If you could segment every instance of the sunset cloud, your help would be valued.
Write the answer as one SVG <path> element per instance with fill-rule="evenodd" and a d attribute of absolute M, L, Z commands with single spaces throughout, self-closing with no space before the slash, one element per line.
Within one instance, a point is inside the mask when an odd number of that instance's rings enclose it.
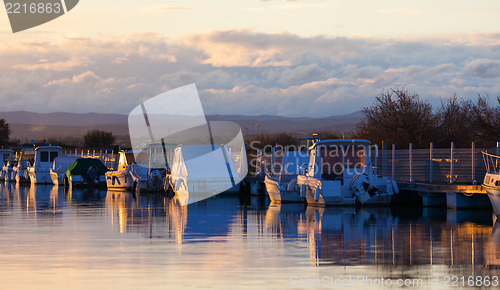
<path fill-rule="evenodd" d="M 191 83 L 197 84 L 205 111 L 209 114 L 237 114 L 256 115 L 263 114 L 301 116 L 323 116 L 347 113 L 358 110 L 372 102 L 375 96 L 391 88 L 404 87 L 437 104 L 440 98 L 456 94 L 460 97 L 468 98 L 480 95 L 500 96 L 500 64 L 494 39 L 499 35 L 480 35 L 464 37 L 457 41 L 444 39 L 440 42 L 432 41 L 412 41 L 365 38 L 329 37 L 324 36 L 304 37 L 286 33 L 265 34 L 246 30 L 231 30 L 192 35 L 176 40 L 168 40 L 156 34 L 136 34 L 123 37 L 115 36 L 104 38 L 68 38 L 55 43 L 26 42 L 0 47 L 0 96 L 3 111 L 24 110 L 42 112 L 54 111 L 127 113 L 142 101 L 168 90 Z M 482 36 L 486 43 L 478 44 Z"/>

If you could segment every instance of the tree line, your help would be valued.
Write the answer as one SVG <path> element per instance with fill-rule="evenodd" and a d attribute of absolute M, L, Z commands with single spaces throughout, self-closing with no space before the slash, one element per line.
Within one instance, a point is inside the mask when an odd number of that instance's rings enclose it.
<path fill-rule="evenodd" d="M 96 130 L 90 130 L 84 135 L 82 140 L 79 143 L 82 141 L 84 146 L 90 148 L 95 148 L 108 147 L 113 146 L 117 138 L 110 132 L 94 129 Z M 0 119 L 0 146 L 9 146 L 9 140 L 11 131 L 8 123 L 4 119 Z M 60 140 L 53 140 L 49 139 L 49 143 L 52 143 L 52 141 L 58 141 Z M 59 143 L 55 142 L 53 143 Z"/>
<path fill-rule="evenodd" d="M 474 100 L 467 100 L 459 98 L 455 95 L 441 102 L 441 106 L 436 109 L 427 101 L 420 98 L 418 94 L 409 92 L 403 89 L 393 89 L 376 97 L 374 102 L 370 106 L 363 108 L 363 118 L 356 127 L 353 137 L 371 140 L 373 144 L 381 144 L 383 140 L 400 148 L 407 148 L 409 143 L 413 144 L 414 148 L 429 148 L 429 144 L 433 141 L 435 148 L 448 148 L 453 141 L 456 148 L 470 147 L 472 142 L 476 142 L 477 147 L 494 147 L 500 139 L 500 97 L 496 98 L 495 104 L 490 104 L 488 98 L 480 95 Z"/>

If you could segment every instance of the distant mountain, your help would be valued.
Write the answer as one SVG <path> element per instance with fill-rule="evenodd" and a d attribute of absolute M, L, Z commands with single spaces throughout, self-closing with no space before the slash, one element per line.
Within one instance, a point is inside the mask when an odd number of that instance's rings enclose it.
<path fill-rule="evenodd" d="M 11 129 L 11 138 L 23 141 L 32 139 L 39 140 L 69 137 L 80 138 L 89 130 L 96 129 L 109 131 L 125 140 L 128 135 L 128 115 L 116 114 L 88 113 L 82 114 L 61 112 L 51 113 L 36 113 L 21 111 L 15 112 L 0 112 L 0 117 L 6 120 Z M 306 134 L 321 131 L 335 132 L 339 134 L 351 132 L 362 117 L 362 112 L 358 111 L 351 114 L 319 118 L 301 117 L 289 117 L 265 115 L 255 116 L 233 115 L 206 115 L 207 120 L 220 121 L 234 121 L 241 126 L 244 134 L 273 133 L 284 132 Z"/>
<path fill-rule="evenodd" d="M 361 111 L 351 113 L 351 114 L 319 118 L 301 117 L 293 117 L 271 116 L 267 115 L 255 116 L 227 115 L 213 115 L 207 116 L 207 120 L 233 121 L 239 124 L 242 128 L 244 133 L 248 134 L 267 133 L 277 133 L 281 132 L 298 133 L 304 133 L 308 134 L 314 132 L 325 131 L 338 133 L 340 136 L 343 132 L 347 134 L 353 131 L 356 125 L 361 119 L 363 116 Z"/>
<path fill-rule="evenodd" d="M 115 114 L 87 113 L 80 114 L 76 113 L 59 112 L 51 113 L 37 113 L 22 111 L 17 111 L 15 112 L 0 112 L 0 118 L 5 119 L 8 123 L 17 124 L 35 124 L 57 126 L 61 125 L 70 126 L 83 126 L 109 124 L 120 124 L 127 123 L 127 115 Z"/>

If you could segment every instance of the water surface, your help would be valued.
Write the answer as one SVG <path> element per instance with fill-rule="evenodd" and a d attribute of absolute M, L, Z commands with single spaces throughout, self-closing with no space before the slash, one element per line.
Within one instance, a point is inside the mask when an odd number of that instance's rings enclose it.
<path fill-rule="evenodd" d="M 302 288 L 340 288 L 340 283 L 359 289 L 391 281 L 395 289 L 400 278 L 402 282 L 420 284 L 425 288 L 444 288 L 447 279 L 451 287 L 455 276 L 458 288 L 465 288 L 468 278 L 479 279 L 500 275 L 500 223 L 494 224 L 491 211 L 458 211 L 439 209 L 383 208 L 319 208 L 302 205 L 272 205 L 264 198 L 216 197 L 186 206 L 181 206 L 176 198 L 168 198 L 162 195 L 141 195 L 136 197 L 132 193 L 90 189 L 77 189 L 66 192 L 61 188 L 49 186 L 22 187 L 12 184 L 1 184 L 0 189 L 0 289 L 159 289 L 202 288 L 214 289 L 257 288 L 279 289 Z"/>

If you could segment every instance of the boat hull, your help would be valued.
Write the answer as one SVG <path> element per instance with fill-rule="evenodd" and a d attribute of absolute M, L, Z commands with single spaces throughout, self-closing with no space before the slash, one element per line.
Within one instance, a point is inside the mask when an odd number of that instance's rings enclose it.
<path fill-rule="evenodd" d="M 134 186 L 134 181 L 128 171 L 113 171 L 105 174 L 106 180 L 106 185 L 109 190 L 132 190 L 133 184 Z"/>
<path fill-rule="evenodd" d="M 50 175 L 50 171 L 48 170 L 33 170 L 35 171 L 30 170 L 28 172 L 31 183 L 32 184 L 53 184 L 52 181 L 52 179 Z"/>
<path fill-rule="evenodd" d="M 376 184 L 381 188 L 381 192 L 369 197 L 363 203 L 357 202 L 353 192 L 350 190 L 348 185 L 343 184 L 339 181 L 321 181 L 315 178 L 304 176 L 298 176 L 298 183 L 306 199 L 308 205 L 317 206 L 353 206 L 357 204 L 365 206 L 388 205 L 391 203 L 393 194 L 387 190 L 387 185 L 384 190 L 383 184 Z"/>
<path fill-rule="evenodd" d="M 281 189 L 279 184 L 277 181 L 270 179 L 266 177 L 264 182 L 267 191 L 272 202 L 277 203 L 301 203 L 305 202 L 305 198 L 301 195 L 299 190 L 285 190 Z"/>
<path fill-rule="evenodd" d="M 8 182 L 15 181 L 15 175 L 13 175 L 13 172 L 12 167 L 5 168 L 4 166 L 2 173 L 3 177 L 4 180 Z"/>
<path fill-rule="evenodd" d="M 15 172 L 15 177 L 16 183 L 27 183 L 29 182 L 28 178 L 28 174 L 26 169 L 16 169 Z"/>
<path fill-rule="evenodd" d="M 140 191 L 151 191 L 148 186 L 148 179 L 134 176 L 130 171 L 121 170 L 119 171 L 113 171 L 105 173 L 106 186 L 108 190 L 116 190 L 121 191 L 125 190 Z"/>
<path fill-rule="evenodd" d="M 64 185 L 64 178 L 65 174 L 59 174 L 55 172 L 50 172 L 50 174 L 52 182 L 55 186 Z"/>
<path fill-rule="evenodd" d="M 493 208 L 496 216 L 500 216 L 500 187 L 495 187 L 483 185 L 483 186 L 487 193 Z"/>

